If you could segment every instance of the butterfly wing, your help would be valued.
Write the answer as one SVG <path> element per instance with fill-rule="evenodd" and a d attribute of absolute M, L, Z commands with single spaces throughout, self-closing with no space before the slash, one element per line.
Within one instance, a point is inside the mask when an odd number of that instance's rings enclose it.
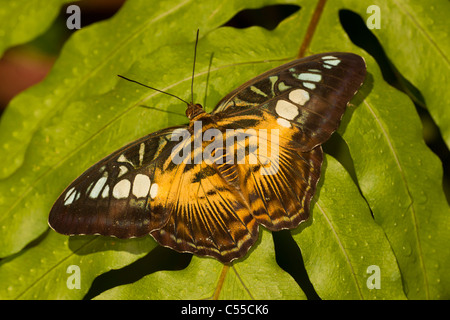
<path fill-rule="evenodd" d="M 99 162 L 87 170 L 66 188 L 52 208 L 48 221 L 50 226 L 59 233 L 71 235 L 80 234 L 99 234 L 126 238 L 142 236 L 147 234 L 152 230 L 162 227 L 167 222 L 168 217 L 165 211 L 155 203 L 158 198 L 158 189 L 162 182 L 156 180 L 154 176 L 155 171 L 161 159 L 168 155 L 175 144 L 171 139 L 171 134 L 178 128 L 168 128 L 149 135 L 130 144 L 120 149 Z"/>
<path fill-rule="evenodd" d="M 347 104 L 361 86 L 365 78 L 366 70 L 364 59 L 356 54 L 349 53 L 331 52 L 332 53 L 319 54 L 296 60 L 271 70 L 247 82 L 229 94 L 220 101 L 212 113 L 217 114 L 230 112 L 230 109 L 247 108 L 259 108 L 271 113 L 278 118 L 277 120 L 281 126 L 295 126 L 300 130 L 294 138 L 300 151 L 308 151 L 325 142 L 337 128 L 344 112 Z"/>

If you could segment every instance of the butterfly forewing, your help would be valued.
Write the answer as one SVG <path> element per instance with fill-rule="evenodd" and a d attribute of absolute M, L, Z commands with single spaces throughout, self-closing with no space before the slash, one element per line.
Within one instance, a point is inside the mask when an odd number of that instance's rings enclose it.
<path fill-rule="evenodd" d="M 361 57 L 348 53 L 327 53 L 293 61 L 256 77 L 230 93 L 220 101 L 211 114 L 204 113 L 199 105 L 190 104 L 187 111 L 190 121 L 188 126 L 163 129 L 122 148 L 87 170 L 64 191 L 51 210 L 49 221 L 51 227 L 62 234 L 98 234 L 127 238 L 151 234 L 160 244 L 179 251 L 211 256 L 225 263 L 243 256 L 257 239 L 259 223 L 271 230 L 291 229 L 308 218 L 310 203 L 319 180 L 322 161 L 322 150 L 321 146 L 337 128 L 348 103 L 362 84 L 365 76 L 365 63 Z M 211 141 L 223 143 L 210 149 Z M 208 130 L 214 130 L 214 134 L 205 139 Z M 203 156 L 209 152 L 208 162 Z M 201 122 L 200 131 L 195 128 Z M 181 162 L 179 154 L 185 154 Z"/>
<path fill-rule="evenodd" d="M 229 109 L 244 108 L 257 108 L 266 110 L 278 118 L 279 126 L 297 126 L 301 131 L 294 139 L 301 151 L 308 151 L 325 142 L 337 128 L 344 112 L 347 104 L 362 84 L 366 73 L 365 62 L 360 56 L 350 53 L 333 53 L 320 54 L 296 60 L 269 71 L 251 80 L 235 90 L 222 99 L 212 113 L 227 113 Z"/>

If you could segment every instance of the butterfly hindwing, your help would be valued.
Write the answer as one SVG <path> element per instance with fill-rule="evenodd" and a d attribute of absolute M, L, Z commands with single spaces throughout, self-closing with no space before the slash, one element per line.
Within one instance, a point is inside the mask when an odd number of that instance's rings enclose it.
<path fill-rule="evenodd" d="M 258 225 L 254 218 L 249 214 L 250 210 L 248 203 L 239 190 L 228 180 L 223 178 L 221 168 L 214 164 L 209 165 L 204 162 L 194 165 L 179 165 L 183 167 L 176 173 L 176 181 L 170 185 L 172 190 L 166 190 L 176 195 L 174 205 L 169 207 L 167 213 L 170 218 L 163 228 L 154 231 L 150 234 L 160 243 L 181 252 L 191 252 L 201 255 L 212 256 L 223 262 L 228 262 L 235 258 L 243 256 L 256 240 L 258 232 Z"/>

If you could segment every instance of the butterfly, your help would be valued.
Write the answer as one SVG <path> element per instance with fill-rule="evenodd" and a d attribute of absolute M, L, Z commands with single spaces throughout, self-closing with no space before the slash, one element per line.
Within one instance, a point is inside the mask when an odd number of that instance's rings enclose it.
<path fill-rule="evenodd" d="M 338 127 L 347 105 L 364 81 L 366 70 L 364 58 L 352 53 L 330 52 L 295 60 L 268 71 L 243 84 L 220 100 L 211 113 L 206 113 L 200 104 L 188 103 L 186 113 L 190 124 L 159 130 L 123 147 L 92 166 L 66 188 L 52 207 L 49 217 L 49 225 L 57 232 L 68 235 L 97 234 L 122 238 L 142 237 L 149 234 L 160 244 L 180 252 L 188 252 L 201 256 L 211 256 L 224 263 L 243 257 L 257 240 L 260 225 L 272 231 L 295 228 L 309 217 L 310 206 L 320 175 L 323 156 L 322 145 Z"/>

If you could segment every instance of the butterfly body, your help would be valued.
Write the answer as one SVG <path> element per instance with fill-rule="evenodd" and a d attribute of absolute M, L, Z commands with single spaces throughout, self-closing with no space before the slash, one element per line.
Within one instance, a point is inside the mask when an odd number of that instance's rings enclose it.
<path fill-rule="evenodd" d="M 179 251 L 211 256 L 225 263 L 243 256 L 257 239 L 259 224 L 273 231 L 295 228 L 309 217 L 309 206 L 319 180 L 323 154 L 321 146 L 337 128 L 346 106 L 364 80 L 365 66 L 363 59 L 357 55 L 345 53 L 328 53 L 294 61 L 267 72 L 249 81 L 223 98 L 211 113 L 205 113 L 201 105 L 190 103 L 187 109 L 188 125 L 168 128 L 155 132 L 120 149 L 90 168 L 70 185 L 56 202 L 49 216 L 49 225 L 62 234 L 99 234 L 126 238 L 150 235 L 162 245 Z"/>

